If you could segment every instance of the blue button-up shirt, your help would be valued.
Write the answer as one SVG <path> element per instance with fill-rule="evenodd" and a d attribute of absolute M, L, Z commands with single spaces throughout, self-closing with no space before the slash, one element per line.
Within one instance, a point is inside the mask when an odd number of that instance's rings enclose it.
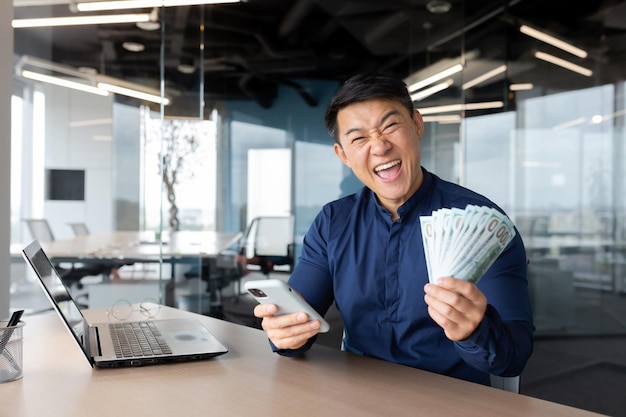
<path fill-rule="evenodd" d="M 442 329 L 428 315 L 423 288 L 428 278 L 419 217 L 440 208 L 464 207 L 469 204 L 498 207 L 485 197 L 453 183 L 447 182 L 424 170 L 423 183 L 415 194 L 398 209 L 399 219 L 391 222 L 391 213 L 378 203 L 374 194 L 366 187 L 356 194 L 327 204 L 318 215 L 304 238 L 302 254 L 289 282 L 316 310 L 324 314 L 334 301 L 345 324 L 343 346 L 348 351 L 489 385 L 489 373 L 510 376 L 520 375 L 532 351 L 532 316 L 526 276 L 526 255 L 522 240 L 518 234 L 480 280 L 478 286 L 488 299 L 486 315 L 474 334 L 466 340 L 455 343 L 447 339 Z M 301 354 L 313 344 L 315 337 L 299 350 L 276 350 L 282 354 L 292 356 Z"/>

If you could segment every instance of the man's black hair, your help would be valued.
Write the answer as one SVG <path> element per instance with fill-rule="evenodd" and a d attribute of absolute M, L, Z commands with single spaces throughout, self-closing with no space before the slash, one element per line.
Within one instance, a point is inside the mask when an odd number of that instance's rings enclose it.
<path fill-rule="evenodd" d="M 400 102 L 409 112 L 412 115 L 414 108 L 413 103 L 408 92 L 406 84 L 401 80 L 389 76 L 373 74 L 358 74 L 348 79 L 339 89 L 331 101 L 327 108 L 325 116 L 325 125 L 328 132 L 335 141 L 339 144 L 339 136 L 337 130 L 337 115 L 340 110 L 351 104 L 371 99 L 387 99 Z"/>

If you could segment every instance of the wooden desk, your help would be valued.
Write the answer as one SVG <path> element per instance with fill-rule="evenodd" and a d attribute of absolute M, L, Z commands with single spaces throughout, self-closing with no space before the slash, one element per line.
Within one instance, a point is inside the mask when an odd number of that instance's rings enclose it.
<path fill-rule="evenodd" d="M 161 317 L 195 316 L 229 348 L 229 353 L 206 361 L 125 369 L 92 369 L 55 314 L 25 317 L 24 340 L 24 377 L 20 380 L 0 385 L 0 415 L 16 417 L 133 416 L 252 416 L 257 417 L 360 416 L 524 416 L 578 417 L 597 415 L 586 411 L 369 358 L 362 357 L 317 345 L 304 358 L 298 359 L 281 357 L 271 352 L 265 334 L 259 330 L 171 308 L 163 307 Z M 90 321 L 104 317 L 104 309 L 84 312 Z"/>

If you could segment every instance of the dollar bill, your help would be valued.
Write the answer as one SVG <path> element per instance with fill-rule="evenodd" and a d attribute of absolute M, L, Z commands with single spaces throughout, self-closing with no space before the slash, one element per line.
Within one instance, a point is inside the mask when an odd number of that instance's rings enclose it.
<path fill-rule="evenodd" d="M 482 207 L 470 205 L 466 207 L 466 221 L 460 231 L 460 233 L 455 239 L 455 243 L 449 252 L 444 265 L 446 274 L 450 277 L 456 265 L 467 259 L 476 248 L 482 236 L 486 226 L 492 215 L 488 207 Z"/>
<path fill-rule="evenodd" d="M 494 208 L 472 205 L 467 205 L 465 209 L 455 208 L 443 208 L 435 211 L 429 216 L 420 216 L 420 224 L 429 280 L 431 282 L 442 276 L 451 276 L 476 283 L 484 274 L 515 236 L 515 228 L 508 217 Z"/>
<path fill-rule="evenodd" d="M 431 263 L 434 258 L 432 248 L 434 244 L 434 234 L 432 220 L 432 216 L 421 216 L 420 221 L 425 258 L 426 262 L 429 279 L 431 283 L 434 275 Z"/>
<path fill-rule="evenodd" d="M 471 282 L 477 282 L 502 252 L 515 235 L 515 230 L 511 222 L 505 217 L 491 219 L 483 233 L 483 236 L 476 245 L 474 250 L 470 252 L 468 256 L 455 265 L 455 269 L 451 271 L 451 276 L 459 278 L 465 279 Z"/>

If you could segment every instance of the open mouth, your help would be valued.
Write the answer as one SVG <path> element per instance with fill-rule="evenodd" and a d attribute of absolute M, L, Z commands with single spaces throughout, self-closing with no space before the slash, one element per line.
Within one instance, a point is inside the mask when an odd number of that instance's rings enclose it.
<path fill-rule="evenodd" d="M 400 164 L 401 162 L 400 160 L 396 160 L 378 166 L 374 168 L 374 170 L 376 173 L 380 173 L 380 172 L 391 168 L 395 166 Z"/>
<path fill-rule="evenodd" d="M 395 160 L 387 163 L 376 166 L 374 169 L 375 172 L 378 177 L 384 180 L 392 180 L 396 178 L 399 174 L 401 165 L 401 160 Z"/>

